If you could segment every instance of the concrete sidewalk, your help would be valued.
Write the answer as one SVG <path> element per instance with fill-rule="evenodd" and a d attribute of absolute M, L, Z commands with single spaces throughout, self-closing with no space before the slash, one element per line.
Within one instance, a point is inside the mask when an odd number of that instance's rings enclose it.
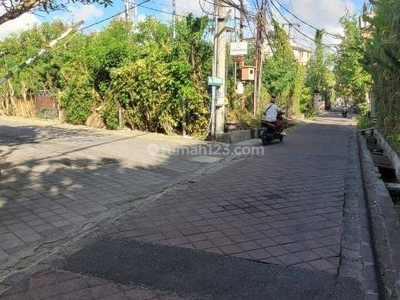
<path fill-rule="evenodd" d="M 213 173 L 194 178 L 151 202 L 147 202 L 110 223 L 105 224 L 95 233 L 58 252 L 55 256 L 42 262 L 28 272 L 9 278 L 3 283 L 13 287 L 4 293 L 1 299 L 349 299 L 376 298 L 373 281 L 367 278 L 364 266 L 369 254 L 368 241 L 366 214 L 361 204 L 362 190 L 358 161 L 355 129 L 348 120 L 329 115 L 291 132 L 285 142 L 268 146 L 262 154 L 250 156 Z M 241 146 L 261 144 L 259 140 L 241 144 Z M 171 155 L 164 163 L 177 158 Z"/>

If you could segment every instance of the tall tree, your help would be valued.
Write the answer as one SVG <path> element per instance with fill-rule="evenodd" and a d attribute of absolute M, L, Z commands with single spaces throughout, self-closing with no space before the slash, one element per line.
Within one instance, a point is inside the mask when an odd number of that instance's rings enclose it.
<path fill-rule="evenodd" d="M 264 64 L 262 81 L 264 86 L 270 95 L 277 95 L 278 97 L 279 104 L 286 107 L 288 113 L 296 112 L 298 110 L 293 108 L 297 105 L 299 94 L 294 92 L 298 90 L 297 86 L 302 86 L 303 82 L 303 73 L 300 65 L 295 59 L 293 51 L 290 45 L 288 37 L 285 31 L 280 26 L 277 21 L 273 20 L 274 30 L 274 35 L 272 39 L 273 56 L 267 59 Z"/>
<path fill-rule="evenodd" d="M 308 65 L 306 81 L 306 86 L 310 88 L 314 92 L 321 93 L 324 89 L 328 88 L 329 82 L 328 84 L 329 62 L 325 55 L 322 42 L 323 38 L 323 30 L 317 30 L 315 36 L 315 50 Z"/>
<path fill-rule="evenodd" d="M 369 28 L 365 28 L 364 35 L 366 39 L 366 50 L 364 60 L 364 66 L 371 75 L 373 79 L 373 95 L 376 111 L 377 126 L 396 150 L 400 153 L 400 71 L 400 50 L 399 46 L 400 36 L 400 24 L 399 20 L 400 12 L 400 1 L 374 1 L 373 11 L 374 10 L 373 18 L 365 14 L 365 18 L 370 24 Z"/>
<path fill-rule="evenodd" d="M 212 51 L 210 45 L 205 42 L 203 37 L 209 21 L 205 18 L 195 18 L 190 15 L 176 23 L 177 35 L 176 41 L 171 41 L 172 32 L 171 28 L 153 19 L 149 19 L 138 26 L 133 38 L 137 47 L 136 52 L 144 54 L 122 67 L 114 69 L 111 75 L 110 101 L 118 101 L 124 109 L 126 120 L 134 128 L 150 130 L 159 130 L 169 133 L 173 132 L 182 126 L 182 115 L 185 114 L 188 132 L 193 134 L 203 131 L 207 126 L 208 112 L 208 92 L 206 84 L 206 78 L 210 71 Z"/>
<path fill-rule="evenodd" d="M 355 104 L 364 103 L 366 100 L 366 93 L 369 89 L 370 83 L 370 75 L 363 69 L 362 62 L 364 51 L 364 46 L 362 36 L 355 17 L 346 16 L 341 19 L 341 23 L 344 28 L 344 37 L 339 47 L 335 64 L 334 72 L 336 80 L 336 90 L 339 96 L 343 97 L 347 101 L 351 101 Z"/>

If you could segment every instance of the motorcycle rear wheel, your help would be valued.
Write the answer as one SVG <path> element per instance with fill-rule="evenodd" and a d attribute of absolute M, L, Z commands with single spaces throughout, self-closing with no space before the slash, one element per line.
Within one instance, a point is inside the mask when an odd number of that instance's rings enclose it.
<path fill-rule="evenodd" d="M 262 142 L 264 146 L 268 145 L 271 141 L 270 138 L 266 137 L 263 137 L 262 140 Z"/>

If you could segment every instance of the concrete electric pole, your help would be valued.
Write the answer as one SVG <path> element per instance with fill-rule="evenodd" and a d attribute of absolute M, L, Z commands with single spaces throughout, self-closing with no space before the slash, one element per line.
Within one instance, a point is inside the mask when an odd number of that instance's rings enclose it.
<path fill-rule="evenodd" d="M 295 26 L 298 27 L 300 27 L 300 24 L 296 23 L 292 23 L 291 22 L 287 23 L 283 23 L 282 26 L 288 26 L 288 36 L 289 40 L 293 40 L 296 38 L 292 37 L 292 33 L 291 28 Z"/>
<path fill-rule="evenodd" d="M 265 43 L 266 21 L 266 1 L 268 0 L 263 0 L 260 8 L 257 14 L 257 25 L 256 48 L 256 54 L 255 61 L 256 59 L 255 74 L 254 89 L 253 108 L 253 112 L 255 116 L 258 114 L 258 108 L 260 100 L 261 89 L 262 69 L 264 60 L 265 52 L 264 41 Z"/>
<path fill-rule="evenodd" d="M 221 2 L 221 0 L 214 0 L 214 7 L 215 17 L 213 37 L 213 53 L 212 74 L 211 79 L 219 81 L 216 83 L 210 83 L 212 88 L 211 103 L 211 135 L 213 138 L 217 134 L 223 133 L 225 124 L 225 106 L 226 74 L 226 58 L 225 15 L 226 15 L 224 6 Z"/>
<path fill-rule="evenodd" d="M 125 6 L 125 19 L 126 21 L 130 21 L 133 25 L 135 21 L 137 16 L 137 7 L 134 0 L 124 0 Z"/>
<path fill-rule="evenodd" d="M 176 0 L 171 1 L 173 2 L 173 38 L 175 41 L 176 37 Z"/>
<path fill-rule="evenodd" d="M 240 13 L 239 26 L 239 40 L 240 42 L 244 40 L 244 7 L 243 0 L 239 0 Z"/>
<path fill-rule="evenodd" d="M 217 10 L 217 22 L 216 26 L 217 30 L 215 31 L 217 34 L 217 46 L 216 72 L 216 76 L 222 79 L 222 85 L 218 87 L 216 92 L 215 127 L 215 133 L 224 133 L 225 117 L 225 104 L 226 76 L 226 51 L 225 20 L 226 14 L 225 9 L 225 5 L 220 2 L 220 0 L 216 0 Z"/>

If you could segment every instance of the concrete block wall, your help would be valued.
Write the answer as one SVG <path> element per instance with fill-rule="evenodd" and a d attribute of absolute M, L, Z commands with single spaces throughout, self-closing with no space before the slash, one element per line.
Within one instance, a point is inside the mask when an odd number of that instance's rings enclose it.
<path fill-rule="evenodd" d="M 400 158 L 398 154 L 397 154 L 386 140 L 377 129 L 374 129 L 374 136 L 377 140 L 379 146 L 382 147 L 385 156 L 387 156 L 390 160 L 395 170 L 397 179 L 400 181 Z"/>
<path fill-rule="evenodd" d="M 251 130 L 237 130 L 239 131 L 235 131 L 224 133 L 217 133 L 216 136 L 216 140 L 217 142 L 228 143 L 236 143 L 247 140 L 251 139 Z"/>

